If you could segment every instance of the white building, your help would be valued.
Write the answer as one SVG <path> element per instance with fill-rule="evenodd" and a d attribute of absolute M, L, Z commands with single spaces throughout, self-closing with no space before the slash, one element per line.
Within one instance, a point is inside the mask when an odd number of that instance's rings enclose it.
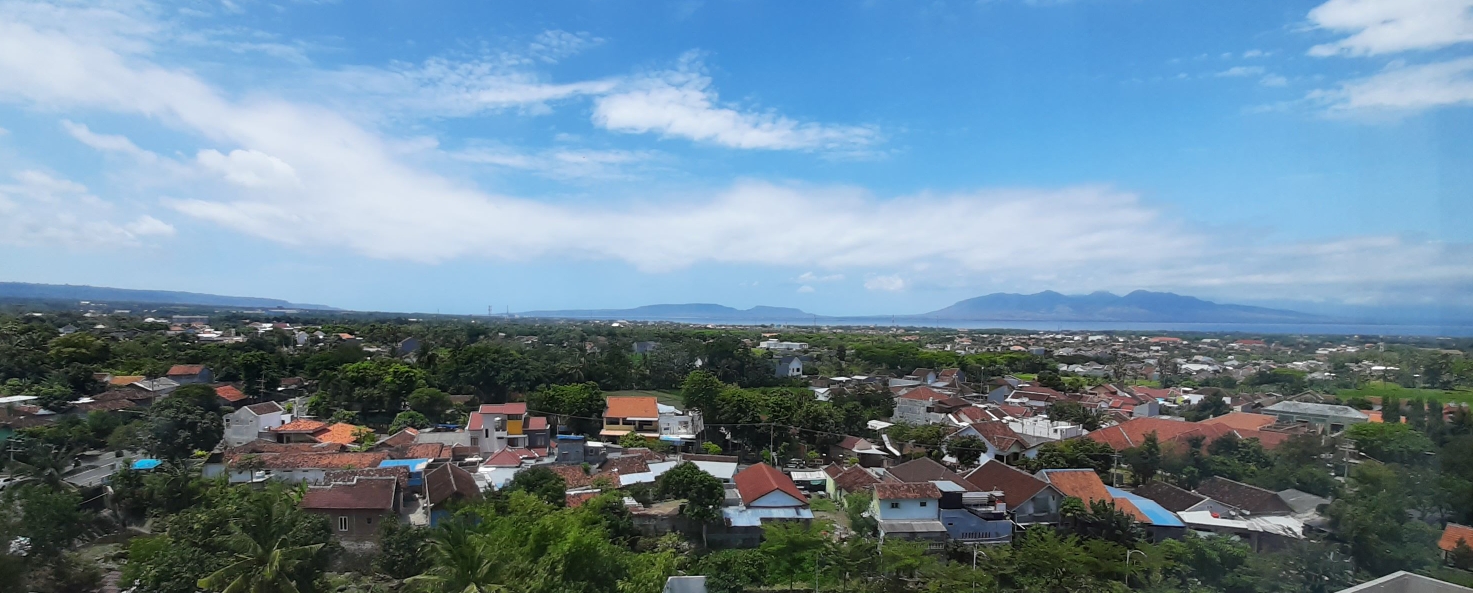
<path fill-rule="evenodd" d="M 224 417 L 224 439 L 228 447 L 236 447 L 260 438 L 271 429 L 287 424 L 290 418 L 277 402 L 265 402 L 241 408 Z"/>

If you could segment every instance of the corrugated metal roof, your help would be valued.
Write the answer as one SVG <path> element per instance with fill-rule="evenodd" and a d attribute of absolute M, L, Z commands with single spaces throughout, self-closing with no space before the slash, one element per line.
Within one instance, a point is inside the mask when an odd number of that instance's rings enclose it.
<path fill-rule="evenodd" d="M 732 527 L 753 527 L 760 526 L 763 520 L 798 520 L 814 518 L 812 511 L 806 508 L 790 507 L 747 507 L 740 506 L 722 508 L 723 516 Z"/>
<path fill-rule="evenodd" d="M 1185 523 L 1173 513 L 1154 501 L 1117 488 L 1107 486 L 1106 488 L 1112 497 L 1126 499 L 1148 518 L 1152 525 L 1164 527 L 1184 527 Z"/>

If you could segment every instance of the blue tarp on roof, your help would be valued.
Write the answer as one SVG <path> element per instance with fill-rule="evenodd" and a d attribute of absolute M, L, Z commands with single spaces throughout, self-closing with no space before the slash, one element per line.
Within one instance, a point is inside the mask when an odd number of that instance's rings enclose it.
<path fill-rule="evenodd" d="M 154 469 L 161 465 L 161 461 L 157 459 L 140 459 L 133 462 L 130 469 L 139 470 L 149 470 Z"/>
<path fill-rule="evenodd" d="M 423 485 L 423 473 L 431 459 L 400 459 L 398 460 L 388 460 L 382 461 L 378 467 L 382 468 L 393 467 L 407 467 L 410 473 L 408 484 L 410 487 Z"/>
<path fill-rule="evenodd" d="M 1185 523 L 1177 516 L 1154 501 L 1117 488 L 1107 486 L 1106 489 L 1113 498 L 1126 498 L 1149 519 L 1152 525 L 1164 527 L 1185 527 Z"/>

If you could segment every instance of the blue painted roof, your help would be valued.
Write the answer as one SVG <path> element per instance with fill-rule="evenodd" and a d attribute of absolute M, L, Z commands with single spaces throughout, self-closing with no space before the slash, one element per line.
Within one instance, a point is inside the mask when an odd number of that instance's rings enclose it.
<path fill-rule="evenodd" d="M 140 459 L 133 462 L 131 469 L 140 470 L 146 470 L 153 469 L 161 465 L 161 461 L 157 459 Z"/>
<path fill-rule="evenodd" d="M 380 463 L 378 467 L 382 468 L 387 467 L 400 467 L 398 466 L 408 467 L 412 472 L 423 471 L 431 460 L 429 459 L 400 459 L 398 460 L 386 460 Z"/>
<path fill-rule="evenodd" d="M 1124 498 L 1128 500 L 1148 518 L 1152 525 L 1168 527 L 1185 527 L 1185 523 L 1177 516 L 1154 501 L 1107 485 L 1106 489 L 1113 498 Z"/>
<path fill-rule="evenodd" d="M 555 436 L 557 440 L 577 440 L 581 441 L 586 440 L 586 437 L 582 435 L 560 435 Z"/>

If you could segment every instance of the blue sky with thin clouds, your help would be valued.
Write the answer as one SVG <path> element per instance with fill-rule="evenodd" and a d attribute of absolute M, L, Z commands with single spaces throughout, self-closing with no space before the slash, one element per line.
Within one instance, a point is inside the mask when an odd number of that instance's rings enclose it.
<path fill-rule="evenodd" d="M 1169 290 L 1228 302 L 1473 307 L 1473 0 L 1356 0 L 1189 3 L 1164 0 L 771 2 L 52 2 L 0 0 L 0 280 L 101 285 L 274 297 L 360 309 L 457 312 L 634 306 L 665 301 L 792 306 L 827 314 L 910 313 L 990 292 Z"/>

